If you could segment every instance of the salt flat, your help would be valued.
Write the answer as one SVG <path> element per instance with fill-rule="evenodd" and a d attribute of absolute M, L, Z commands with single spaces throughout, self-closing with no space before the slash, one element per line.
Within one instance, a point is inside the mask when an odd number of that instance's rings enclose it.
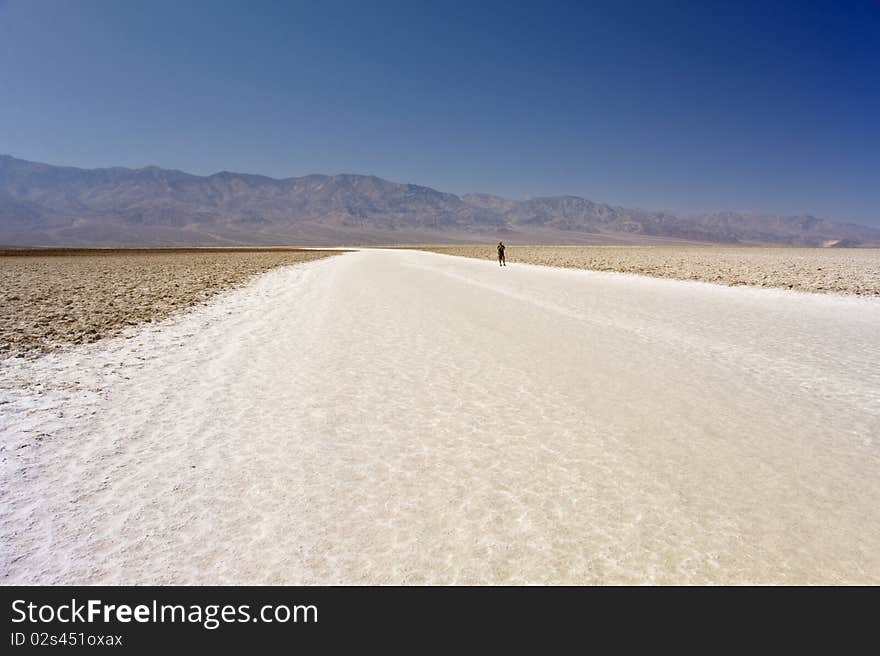
<path fill-rule="evenodd" d="M 245 288 L 227 291 L 187 313 L 115 338 L 29 359 L 0 360 L 0 430 L 3 434 L 0 575 L 4 583 L 289 583 L 880 583 L 880 299 L 713 285 L 619 274 L 494 263 L 413 251 L 363 251 L 267 272 Z"/>
<path fill-rule="evenodd" d="M 219 291 L 245 283 L 254 276 L 275 267 L 327 257 L 332 251 L 301 249 L 228 248 L 224 249 L 42 249 L 0 250 L 0 305 L 5 309 L 0 315 L 0 357 L 62 347 L 71 343 L 91 342 L 120 333 L 127 326 L 159 320 L 189 306 L 200 303 Z"/>
<path fill-rule="evenodd" d="M 683 280 L 692 280 L 733 286 L 746 285 L 825 293 L 850 294 L 880 297 L 880 248 L 812 248 L 679 244 L 644 244 L 638 245 L 597 245 L 533 246 L 507 245 L 507 263 L 518 262 L 547 266 L 628 273 Z M 492 260 L 496 259 L 495 248 L 484 246 L 468 246 L 420 247 L 427 251 Z"/>

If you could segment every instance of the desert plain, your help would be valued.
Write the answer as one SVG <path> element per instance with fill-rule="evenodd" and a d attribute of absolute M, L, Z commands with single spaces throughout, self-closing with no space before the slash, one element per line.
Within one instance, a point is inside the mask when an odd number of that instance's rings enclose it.
<path fill-rule="evenodd" d="M 683 280 L 701 281 L 732 286 L 745 285 L 780 288 L 823 293 L 839 293 L 872 296 L 880 296 L 880 249 L 864 249 L 736 246 L 664 245 L 626 245 L 529 246 L 509 245 L 506 251 L 507 261 L 546 266 L 627 273 Z M 421 247 L 428 251 L 452 255 L 495 260 L 496 255 L 494 247 L 478 246 Z"/>
<path fill-rule="evenodd" d="M 246 282 L 255 276 L 275 267 L 316 260 L 339 252 L 298 249 L 238 249 L 44 249 L 0 250 L 0 304 L 4 308 L 0 318 L 0 354 L 40 351 L 117 335 L 126 327 L 160 320 L 181 309 L 207 300 L 220 291 Z"/>
<path fill-rule="evenodd" d="M 876 251 L 765 251 L 604 249 L 605 265 L 709 277 L 712 253 L 732 271 L 750 271 L 733 286 L 607 271 L 522 264 L 528 249 L 510 247 L 508 268 L 498 268 L 492 243 L 459 257 L 406 249 L 366 249 L 325 257 L 326 253 L 209 253 L 3 258 L 4 335 L 31 335 L 9 344 L 0 364 L 0 582 L 26 584 L 822 584 L 880 584 L 880 300 L 876 293 Z M 550 262 L 598 262 L 592 248 L 532 249 Z M 741 283 L 760 279 L 771 289 Z"/>
<path fill-rule="evenodd" d="M 0 354 L 36 353 L 118 335 L 124 328 L 161 320 L 177 311 L 205 301 L 221 291 L 242 284 L 272 268 L 311 261 L 341 253 L 337 250 L 285 248 L 171 249 L 0 249 L 0 302 L 5 310 L 0 315 Z M 611 245 L 533 246 L 507 245 L 507 262 L 555 267 L 616 272 L 736 286 L 741 285 L 866 296 L 880 296 L 880 249 L 843 249 L 669 245 Z M 465 246 L 420 246 L 415 248 L 435 253 L 491 260 L 496 260 L 495 246 L 489 244 Z"/>

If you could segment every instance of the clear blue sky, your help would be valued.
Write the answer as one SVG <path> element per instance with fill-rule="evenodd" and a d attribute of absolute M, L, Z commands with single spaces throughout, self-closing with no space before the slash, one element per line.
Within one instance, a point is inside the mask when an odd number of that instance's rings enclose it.
<path fill-rule="evenodd" d="M 484 191 L 509 196 L 572 194 L 621 205 L 680 210 L 733 209 L 801 213 L 880 225 L 880 1 L 841 2 L 436 2 L 367 2 L 95 1 L 0 0 L 0 152 L 28 159 L 89 167 L 158 165 L 204 174 L 226 169 L 283 177 L 313 173 L 366 173 L 455 192 Z"/>

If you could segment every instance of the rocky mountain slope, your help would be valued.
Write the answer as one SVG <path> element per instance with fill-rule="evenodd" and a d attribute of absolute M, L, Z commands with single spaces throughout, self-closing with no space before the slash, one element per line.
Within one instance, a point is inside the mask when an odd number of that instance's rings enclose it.
<path fill-rule="evenodd" d="M 423 186 L 397 183 L 365 175 L 315 175 L 282 179 L 226 172 L 203 177 L 158 167 L 90 169 L 55 166 L 0 155 L 0 244 L 102 246 L 135 245 L 456 243 L 501 237 L 519 243 L 577 243 L 589 241 L 627 242 L 665 238 L 728 243 L 767 243 L 809 245 L 880 245 L 880 229 L 837 223 L 808 216 L 786 217 L 733 212 L 687 215 L 615 207 L 572 196 L 511 200 L 485 194 L 454 195 Z"/>

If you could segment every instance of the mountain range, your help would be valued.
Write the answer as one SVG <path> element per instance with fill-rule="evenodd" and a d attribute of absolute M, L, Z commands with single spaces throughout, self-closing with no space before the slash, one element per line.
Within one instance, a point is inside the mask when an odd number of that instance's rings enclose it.
<path fill-rule="evenodd" d="M 34 246 L 289 245 L 460 243 L 499 239 L 514 243 L 645 243 L 679 240 L 720 243 L 752 243 L 816 246 L 880 246 L 880 229 L 806 216 L 785 216 L 744 212 L 688 214 L 616 207 L 574 196 L 556 196 L 513 200 L 485 194 L 456 195 L 413 184 L 402 184 L 367 175 L 313 175 L 281 179 L 223 171 L 206 177 L 155 167 L 86 169 L 37 163 L 0 154 L 0 244 Z"/>

